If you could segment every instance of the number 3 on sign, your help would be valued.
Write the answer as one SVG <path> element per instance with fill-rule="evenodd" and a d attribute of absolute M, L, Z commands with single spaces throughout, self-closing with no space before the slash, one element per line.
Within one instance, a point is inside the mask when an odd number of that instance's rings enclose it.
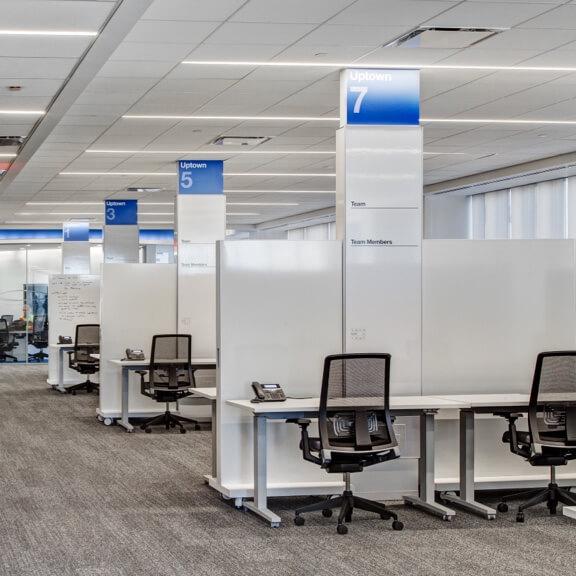
<path fill-rule="evenodd" d="M 191 188 L 193 184 L 192 174 L 193 173 L 189 171 L 185 171 L 181 173 L 181 178 L 180 185 L 181 183 L 181 188 L 186 189 L 187 189 Z"/>
<path fill-rule="evenodd" d="M 356 98 L 355 105 L 354 103 L 353 113 L 356 114 L 360 113 L 361 109 L 362 103 L 368 91 L 368 86 L 351 86 L 349 92 L 359 94 Z"/>
<path fill-rule="evenodd" d="M 108 221 L 111 221 L 115 219 L 115 209 L 111 207 L 110 207 L 106 209 L 106 217 Z"/>

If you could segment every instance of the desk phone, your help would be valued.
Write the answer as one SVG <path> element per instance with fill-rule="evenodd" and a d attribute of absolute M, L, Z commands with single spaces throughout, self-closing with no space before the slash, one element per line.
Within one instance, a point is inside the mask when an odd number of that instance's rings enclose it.
<path fill-rule="evenodd" d="M 286 400 L 286 397 L 280 385 L 275 383 L 263 384 L 253 381 L 251 385 L 255 393 L 255 397 L 251 402 L 281 402 Z"/>
<path fill-rule="evenodd" d="M 126 349 L 126 360 L 139 361 L 141 361 L 145 360 L 145 356 L 143 351 L 142 350 L 132 349 Z"/>

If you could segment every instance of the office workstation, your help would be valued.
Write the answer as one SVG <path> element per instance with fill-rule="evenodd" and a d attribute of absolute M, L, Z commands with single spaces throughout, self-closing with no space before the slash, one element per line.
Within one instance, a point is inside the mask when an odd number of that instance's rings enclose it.
<path fill-rule="evenodd" d="M 0 412 L 2 576 L 209 574 L 479 574 L 558 575 L 572 572 L 576 511 L 576 194 L 574 110 L 576 7 L 562 0 L 281 0 L 67 0 L 4 0 L 0 30 L 0 256 Z"/>

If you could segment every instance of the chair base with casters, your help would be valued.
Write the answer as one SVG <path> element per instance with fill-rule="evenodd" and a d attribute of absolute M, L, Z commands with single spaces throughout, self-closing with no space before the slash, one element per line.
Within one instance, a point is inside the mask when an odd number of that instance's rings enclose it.
<path fill-rule="evenodd" d="M 525 522 L 524 510 L 545 502 L 551 515 L 555 515 L 559 503 L 569 506 L 576 506 L 576 494 L 571 493 L 568 489 L 559 487 L 556 481 L 555 467 L 551 466 L 550 482 L 545 489 L 537 489 L 511 494 L 503 497 L 497 508 L 499 512 L 504 513 L 508 511 L 508 506 L 507 501 L 513 500 L 522 497 L 530 496 L 529 500 L 520 505 L 517 510 L 516 522 Z"/>
<path fill-rule="evenodd" d="M 531 445 L 532 440 L 530 432 L 516 430 L 516 421 L 522 414 L 502 414 L 508 420 L 509 430 L 503 434 L 502 441 L 509 444 L 512 452 L 524 457 L 532 466 L 546 466 L 550 468 L 550 481 L 547 487 L 543 489 L 537 489 L 510 494 L 502 498 L 497 507 L 498 512 L 504 513 L 508 512 L 508 501 L 523 497 L 529 497 L 529 499 L 517 508 L 516 522 L 525 522 L 524 510 L 545 502 L 551 515 L 556 515 L 559 503 L 570 506 L 576 506 L 576 494 L 572 494 L 569 490 L 559 487 L 556 481 L 556 466 L 564 465 L 576 455 L 568 451 L 559 452 L 553 448 L 544 447 L 542 453 L 532 454 Z"/>
<path fill-rule="evenodd" d="M 376 453 L 366 456 L 366 462 L 362 463 L 358 461 L 349 461 L 346 455 L 338 456 L 334 454 L 332 461 L 328 464 L 317 455 L 322 449 L 320 438 L 313 438 L 308 435 L 308 428 L 311 421 L 307 419 L 297 418 L 286 421 L 300 426 L 301 434 L 300 448 L 303 452 L 304 459 L 320 465 L 329 472 L 344 474 L 345 489 L 342 495 L 328 498 L 327 500 L 300 508 L 295 511 L 294 523 L 298 526 L 304 525 L 305 521 L 301 514 L 308 512 L 321 511 L 324 517 L 331 517 L 333 509 L 340 508 L 337 525 L 337 532 L 344 535 L 349 531 L 345 523 L 351 523 L 354 508 L 379 514 L 381 519 L 386 520 L 393 519 L 392 528 L 396 530 L 401 530 L 405 527 L 396 514 L 388 509 L 384 504 L 355 496 L 351 490 L 350 479 L 350 474 L 354 472 L 361 472 L 365 465 L 376 464 L 396 457 L 395 452 L 384 452 L 380 454 Z"/>
<path fill-rule="evenodd" d="M 299 508 L 295 510 L 295 515 L 294 522 L 296 526 L 303 526 L 306 520 L 300 514 L 317 511 L 321 511 L 323 516 L 328 518 L 332 516 L 334 509 L 340 509 L 337 525 L 337 532 L 342 535 L 347 534 L 348 530 L 346 523 L 351 523 L 353 513 L 355 509 L 371 512 L 379 515 L 381 519 L 386 520 L 393 519 L 392 528 L 395 530 L 401 530 L 405 527 L 402 522 L 398 520 L 397 514 L 389 510 L 384 504 L 359 497 L 354 495 L 350 488 L 350 474 L 346 473 L 345 476 L 346 487 L 342 495 L 329 498 L 323 501 Z"/>
<path fill-rule="evenodd" d="M 88 393 L 92 393 L 92 391 L 99 391 L 99 384 L 91 381 L 89 378 L 84 382 L 67 387 L 66 390 L 69 394 L 75 395 L 77 391 L 85 390 Z"/>
<path fill-rule="evenodd" d="M 42 362 L 50 356 L 42 350 L 41 350 L 37 352 L 32 354 L 29 354 L 28 359 L 29 361 L 33 361 Z"/>
<path fill-rule="evenodd" d="M 19 359 L 15 356 L 10 354 L 0 352 L 0 362 L 5 362 L 9 359 L 13 361 L 13 362 L 17 362 L 18 360 Z"/>
<path fill-rule="evenodd" d="M 183 425 L 183 423 L 190 423 L 194 424 L 194 430 L 199 430 L 200 428 L 197 421 L 174 414 L 169 410 L 169 402 L 166 403 L 166 409 L 164 413 L 146 420 L 139 427 L 147 433 L 151 433 L 151 426 L 164 426 L 166 430 L 178 426 L 181 434 L 185 434 L 186 430 Z"/>

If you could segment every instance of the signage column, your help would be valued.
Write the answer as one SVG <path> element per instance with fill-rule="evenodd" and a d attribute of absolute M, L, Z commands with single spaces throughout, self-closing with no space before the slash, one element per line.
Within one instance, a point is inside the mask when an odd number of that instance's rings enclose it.
<path fill-rule="evenodd" d="M 104 263 L 139 263 L 139 238 L 138 215 L 138 200 L 105 200 L 105 222 L 103 243 Z"/>
<path fill-rule="evenodd" d="M 349 69 L 341 73 L 341 124 L 337 134 L 337 231 L 345 246 L 345 347 L 348 352 L 386 352 L 392 355 L 391 394 L 421 394 L 421 264 L 423 172 L 422 130 L 419 124 L 419 70 Z"/>
<path fill-rule="evenodd" d="M 62 274 L 90 274 L 90 259 L 89 222 L 85 221 L 63 222 L 62 268 Z"/>
<path fill-rule="evenodd" d="M 180 160 L 178 167 L 178 191 L 176 207 L 176 228 L 178 283 L 178 332 L 192 335 L 192 352 L 195 357 L 216 357 L 216 241 L 225 239 L 226 223 L 226 202 L 223 186 L 223 160 Z"/>

